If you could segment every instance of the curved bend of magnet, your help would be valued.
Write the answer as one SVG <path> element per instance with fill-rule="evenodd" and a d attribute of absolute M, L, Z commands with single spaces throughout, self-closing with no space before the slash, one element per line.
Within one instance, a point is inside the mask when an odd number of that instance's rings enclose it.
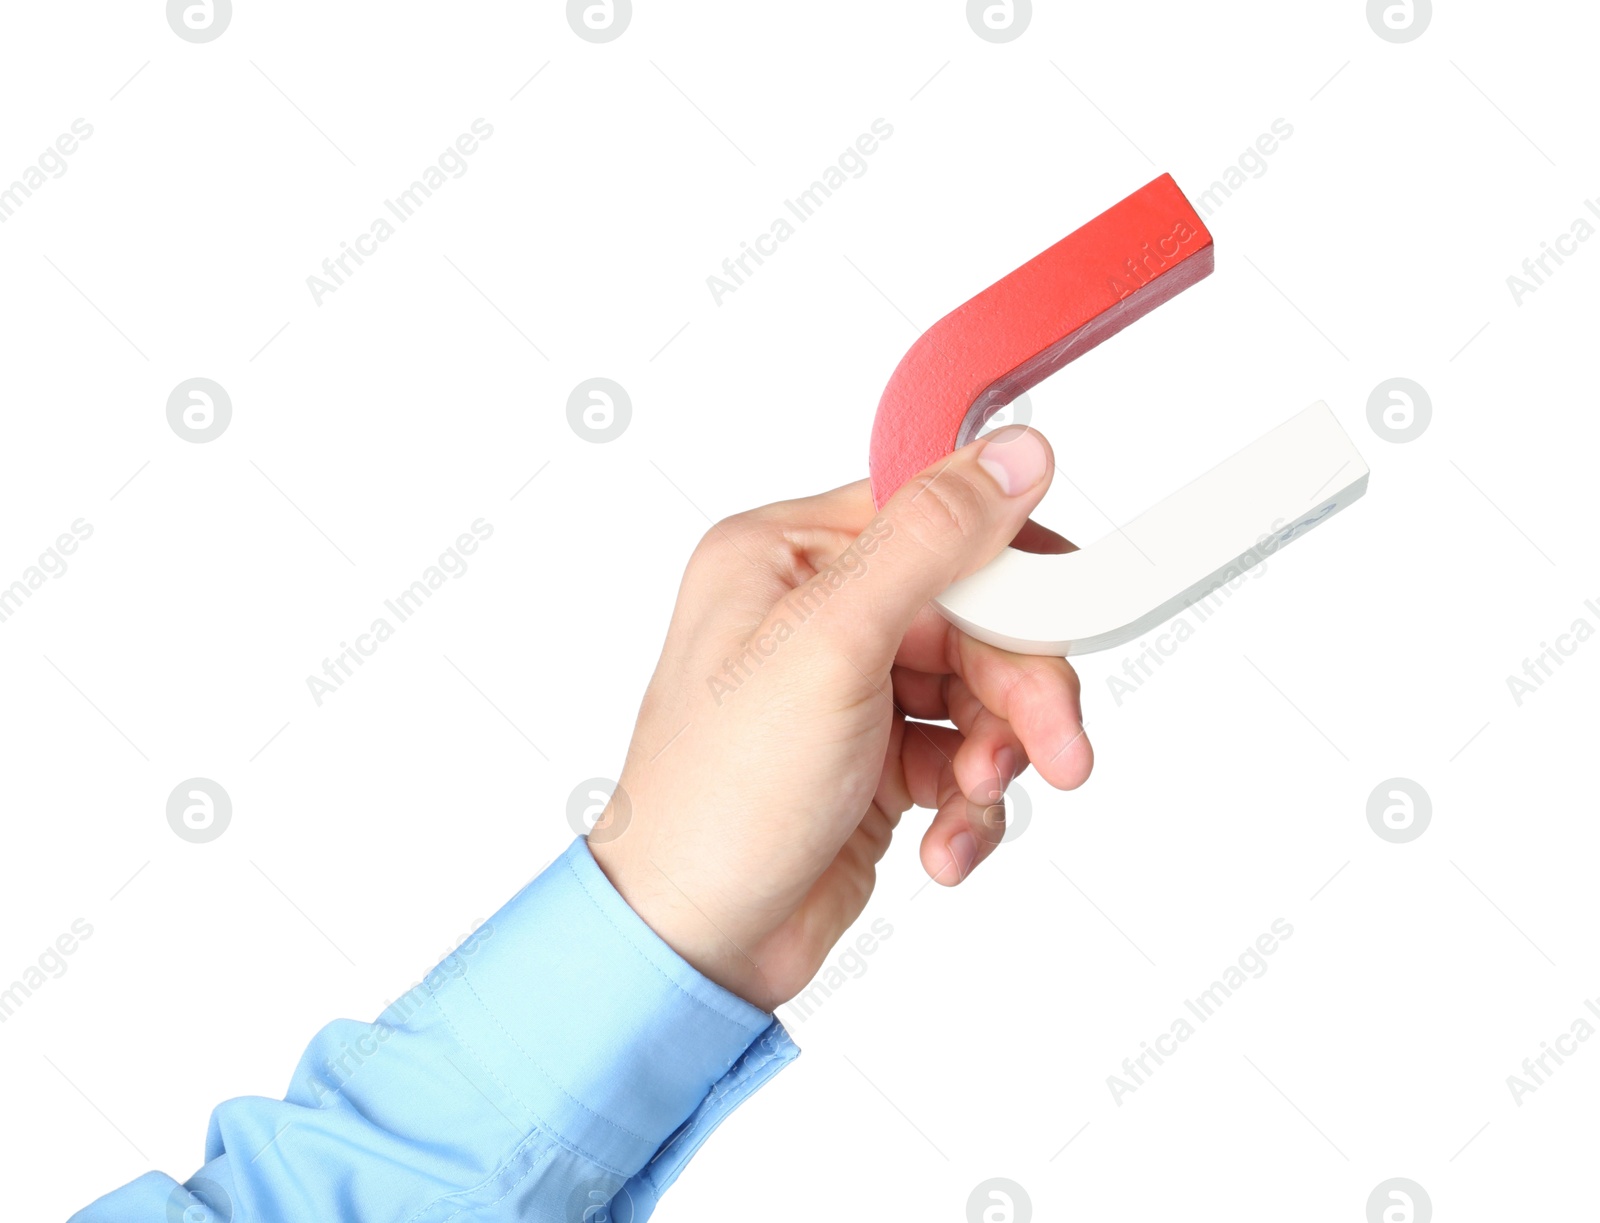
<path fill-rule="evenodd" d="M 974 637 L 1009 650 L 1033 654 L 1080 654 L 1124 644 L 1167 620 L 1356 500 L 1366 491 L 1369 470 L 1325 403 L 1314 404 L 1103 539 L 1074 553 L 1036 554 L 1009 548 L 982 569 L 952 586 L 936 602 L 943 614 Z M 874 499 L 879 508 L 907 481 L 977 436 L 988 417 L 1031 387 L 1207 275 L 1215 266 L 1212 236 L 1170 176 L 1164 174 L 929 327 L 904 356 L 884 391 L 873 427 L 870 462 Z"/>

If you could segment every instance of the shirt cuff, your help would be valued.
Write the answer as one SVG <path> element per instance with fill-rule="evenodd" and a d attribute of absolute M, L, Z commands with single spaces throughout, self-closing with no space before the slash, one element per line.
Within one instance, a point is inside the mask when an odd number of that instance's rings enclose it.
<path fill-rule="evenodd" d="M 799 1053 L 775 1017 L 706 979 L 677 954 L 631 909 L 597 866 L 584 839 L 578 837 L 558 859 L 475 933 L 476 947 L 459 974 L 433 993 L 443 1017 L 486 1074 L 564 1145 L 627 1185 L 642 1219 L 715 1126 Z"/>

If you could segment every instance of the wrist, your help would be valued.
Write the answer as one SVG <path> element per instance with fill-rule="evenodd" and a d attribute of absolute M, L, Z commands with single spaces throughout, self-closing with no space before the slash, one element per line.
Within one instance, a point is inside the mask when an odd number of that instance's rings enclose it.
<path fill-rule="evenodd" d="M 723 933 L 694 900 L 654 863 L 647 852 L 627 853 L 615 841 L 599 844 L 590 841 L 590 852 L 607 880 L 638 917 L 677 954 L 702 976 L 743 1000 L 770 1013 L 787 998 L 777 996 L 763 982 L 755 960 L 732 941 L 735 936 Z"/>

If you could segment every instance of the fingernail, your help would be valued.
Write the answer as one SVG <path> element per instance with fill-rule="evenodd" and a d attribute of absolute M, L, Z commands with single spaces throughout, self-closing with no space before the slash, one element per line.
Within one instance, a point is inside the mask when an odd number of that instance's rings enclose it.
<path fill-rule="evenodd" d="M 975 839 L 969 831 L 964 830 L 953 836 L 948 845 L 949 850 L 958 868 L 959 879 L 964 879 L 970 872 L 974 864 L 977 853 L 977 847 Z"/>
<path fill-rule="evenodd" d="M 1029 491 L 1043 479 L 1047 466 L 1047 453 L 1041 437 L 1025 427 L 1013 425 L 998 430 L 987 438 L 979 455 L 978 464 L 999 486 L 1006 496 L 1018 496 Z"/>

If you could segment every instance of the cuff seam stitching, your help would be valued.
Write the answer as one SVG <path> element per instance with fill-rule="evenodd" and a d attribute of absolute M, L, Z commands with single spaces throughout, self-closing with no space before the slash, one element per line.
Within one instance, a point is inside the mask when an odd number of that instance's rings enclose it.
<path fill-rule="evenodd" d="M 440 992 L 430 989 L 441 1016 L 460 1047 L 533 1121 L 533 1128 L 548 1135 L 560 1146 L 613 1174 L 627 1176 L 626 1172 L 583 1148 L 557 1127 L 553 1126 L 536 1110 L 530 1107 L 486 1062 L 472 1043 L 468 1041 L 453 1020 Z"/>
<path fill-rule="evenodd" d="M 593 1110 L 581 1100 L 569 1093 L 517 1039 L 505 1026 L 471 982 L 468 973 L 463 973 L 460 979 L 477 1002 L 486 1017 L 539 1075 L 567 1101 L 595 1120 L 610 1126 L 630 1138 L 648 1145 L 649 1139 L 615 1120 Z"/>
<path fill-rule="evenodd" d="M 696 1110 L 696 1116 L 670 1140 L 670 1146 L 676 1146 L 697 1133 L 706 1130 L 708 1120 L 713 1128 L 728 1116 L 730 1112 L 722 1112 L 713 1117 L 712 1113 L 729 1095 L 745 1086 L 772 1063 L 793 1060 L 783 1055 L 788 1051 L 778 1047 L 778 1042 L 765 1032 L 749 1048 L 757 1050 L 754 1057 L 745 1059 L 737 1072 L 712 1085 L 711 1092 Z M 658 1161 L 668 1152 L 664 1150 L 656 1155 L 643 1171 L 654 1190 L 660 1191 L 655 1171 Z M 681 1168 L 690 1156 L 661 1166 Z M 768 1028 L 782 1028 L 776 1021 Z"/>

